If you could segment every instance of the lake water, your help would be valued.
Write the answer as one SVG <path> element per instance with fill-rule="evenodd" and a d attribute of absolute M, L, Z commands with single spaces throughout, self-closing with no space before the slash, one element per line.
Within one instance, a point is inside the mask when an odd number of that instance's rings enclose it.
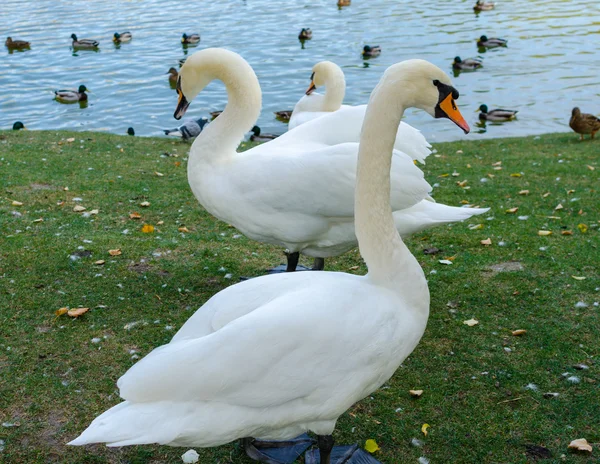
<path fill-rule="evenodd" d="M 243 55 L 255 69 L 263 89 L 263 111 L 258 123 L 265 132 L 282 133 L 287 126 L 273 118 L 273 111 L 291 109 L 307 87 L 313 64 L 327 58 L 343 67 L 347 81 L 346 104 L 364 104 L 385 68 L 398 61 L 418 57 L 429 60 L 451 73 L 452 57 L 482 56 L 484 69 L 454 77 L 454 83 L 461 93 L 459 104 L 467 120 L 474 126 L 478 104 L 519 110 L 517 121 L 475 129 L 467 138 L 512 136 L 567 131 L 572 106 L 580 106 L 585 112 L 600 113 L 600 3 L 580 0 L 498 0 L 495 10 L 476 14 L 472 10 L 473 1 L 445 0 L 421 3 L 396 0 L 353 0 L 352 5 L 338 10 L 335 0 L 299 0 L 288 2 L 272 0 L 217 0 L 190 2 L 155 0 L 96 0 L 92 2 L 41 0 L 34 2 L 3 0 L 0 11 L 4 42 L 6 36 L 32 41 L 31 51 L 8 53 L 6 48 L 0 51 L 0 128 L 9 128 L 19 119 L 32 129 L 66 129 L 123 132 L 132 125 L 138 135 L 160 135 L 162 129 L 178 125 L 172 116 L 176 103 L 176 92 L 170 88 L 166 73 L 170 66 L 178 68 L 178 61 L 201 47 L 226 47 Z M 422 130 L 431 141 L 461 139 L 461 131 L 449 122 L 435 121 L 421 111 L 407 112 L 407 122 Z M 222 84 L 211 84 L 192 104 L 186 117 L 199 117 L 223 108 L 227 98 Z M 82 83 L 92 90 L 87 107 L 59 104 L 53 100 L 53 89 L 76 88 Z M 508 47 L 479 53 L 474 40 L 482 34 L 508 39 Z M 70 34 L 100 41 L 99 52 L 83 51 L 72 53 Z M 202 39 L 198 47 L 185 50 L 179 41 L 183 32 L 200 32 Z M 359 54 L 365 44 L 382 46 L 382 56 L 364 62 Z M 116 48 L 111 41 L 113 32 L 132 31 L 133 41 Z M 311 27 L 314 37 L 302 47 L 297 36 L 302 27 Z"/>

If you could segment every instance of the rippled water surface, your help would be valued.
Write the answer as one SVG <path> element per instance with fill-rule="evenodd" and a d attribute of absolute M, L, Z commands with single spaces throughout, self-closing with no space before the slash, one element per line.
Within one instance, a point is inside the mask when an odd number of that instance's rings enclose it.
<path fill-rule="evenodd" d="M 508 136 L 567 131 L 571 108 L 577 105 L 587 112 L 600 113 L 600 4 L 579 0 L 498 0 L 495 10 L 475 15 L 472 9 L 473 1 L 440 0 L 426 3 L 395 0 L 353 0 L 351 7 L 337 9 L 335 0 L 319 0 L 282 2 L 273 0 L 220 0 L 189 2 L 146 0 L 77 2 L 54 0 L 22 1 L 4 0 L 0 6 L 3 35 L 32 42 L 31 51 L 9 53 L 5 47 L 0 54 L 0 127 L 7 128 L 20 119 L 31 129 L 65 129 L 96 130 L 122 133 L 132 125 L 138 135 L 156 135 L 178 123 L 172 118 L 177 94 L 170 88 L 166 71 L 196 49 L 215 46 L 230 48 L 245 57 L 257 72 L 263 91 L 263 111 L 258 123 L 264 131 L 282 133 L 287 127 L 273 118 L 273 111 L 291 109 L 307 87 L 313 64 L 326 58 L 341 65 L 347 77 L 346 104 L 364 104 L 385 68 L 398 61 L 416 57 L 425 58 L 451 73 L 452 57 L 482 56 L 485 68 L 453 78 L 461 94 L 459 104 L 468 121 L 475 125 L 479 103 L 519 110 L 518 121 L 478 128 L 467 137 Z M 432 142 L 461 138 L 461 131 L 448 121 L 435 121 L 421 111 L 407 112 L 407 121 L 422 130 Z M 186 117 L 199 117 L 223 108 L 227 98 L 222 84 L 211 84 L 192 104 Z M 74 88 L 83 83 L 92 90 L 87 108 L 53 102 L 53 89 Z M 508 39 L 508 48 L 478 52 L 475 41 L 481 34 Z M 100 41 L 99 52 L 83 51 L 72 53 L 70 34 Z M 197 48 L 184 49 L 179 41 L 183 32 L 199 32 L 203 38 Z M 364 62 L 359 54 L 364 44 L 379 45 L 384 49 L 380 57 Z M 117 47 L 111 41 L 113 32 L 132 31 L 134 41 Z M 302 27 L 311 27 L 314 37 L 302 47 L 296 36 Z"/>

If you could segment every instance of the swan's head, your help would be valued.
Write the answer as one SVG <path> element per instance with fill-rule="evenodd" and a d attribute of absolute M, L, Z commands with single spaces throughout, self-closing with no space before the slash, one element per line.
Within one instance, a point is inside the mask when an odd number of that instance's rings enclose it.
<path fill-rule="evenodd" d="M 306 95 L 310 95 L 317 87 L 326 86 L 329 84 L 343 84 L 345 80 L 343 72 L 339 66 L 330 61 L 321 61 L 313 66 L 310 85 L 306 92 Z"/>
<path fill-rule="evenodd" d="M 223 81 L 232 77 L 256 80 L 256 76 L 248 63 L 237 53 L 222 48 L 208 48 L 196 52 L 187 59 L 179 71 L 176 87 L 178 95 L 178 104 L 173 117 L 178 120 L 184 115 L 190 103 L 211 81 L 218 79 Z M 232 88 L 236 83 L 232 83 Z"/>
<path fill-rule="evenodd" d="M 458 109 L 455 100 L 459 99 L 459 93 L 446 73 L 436 66 L 424 60 L 415 59 L 401 62 L 389 67 L 384 74 L 381 83 L 395 86 L 398 90 L 397 95 L 401 96 L 402 100 L 401 105 L 405 108 L 414 107 L 422 109 L 435 118 L 448 118 L 461 128 L 467 134 L 470 130 L 469 126 Z"/>

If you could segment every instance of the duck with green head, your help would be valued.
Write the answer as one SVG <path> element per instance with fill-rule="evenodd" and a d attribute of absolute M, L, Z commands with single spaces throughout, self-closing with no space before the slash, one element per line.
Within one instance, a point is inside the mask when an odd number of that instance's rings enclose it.
<path fill-rule="evenodd" d="M 251 130 L 252 134 L 250 135 L 249 140 L 253 142 L 264 142 L 269 141 L 275 139 L 278 135 L 261 133 L 261 130 L 259 126 L 255 125 Z"/>
<path fill-rule="evenodd" d="M 181 43 L 185 45 L 196 44 L 200 42 L 200 35 L 196 33 L 193 33 L 189 34 L 183 33 L 181 40 Z"/>
<path fill-rule="evenodd" d="M 518 110 L 494 109 L 490 111 L 486 104 L 482 104 L 476 111 L 480 111 L 479 118 L 481 121 L 500 122 L 504 122 L 509 121 L 515 119 L 518 112 Z"/>
<path fill-rule="evenodd" d="M 482 61 L 478 59 L 474 58 L 469 58 L 462 60 L 459 56 L 455 56 L 452 66 L 454 70 L 474 70 L 482 67 Z"/>
<path fill-rule="evenodd" d="M 132 34 L 129 32 L 125 32 L 119 33 L 115 32 L 112 40 L 115 44 L 126 43 L 132 40 Z"/>
<path fill-rule="evenodd" d="M 98 48 L 99 42 L 95 40 L 91 39 L 78 39 L 75 33 L 71 35 L 72 41 L 72 45 L 73 49 L 81 49 L 83 50 L 88 49 L 92 50 Z"/>
<path fill-rule="evenodd" d="M 483 0 L 477 0 L 477 1 L 473 8 L 476 12 L 483 11 L 487 11 L 491 10 L 495 8 L 495 4 L 492 2 L 486 2 Z"/>
<path fill-rule="evenodd" d="M 379 56 L 381 53 L 381 47 L 377 45 L 378 46 L 373 46 L 365 45 L 363 48 L 362 54 L 363 58 L 367 58 Z"/>
<path fill-rule="evenodd" d="M 507 40 L 499 38 L 489 38 L 485 35 L 482 35 L 477 41 L 477 46 L 481 48 L 490 48 L 503 47 L 507 46 Z"/>
<path fill-rule="evenodd" d="M 308 40 L 312 39 L 312 32 L 310 28 L 302 28 L 298 36 L 298 39 L 301 41 Z"/>
<path fill-rule="evenodd" d="M 88 97 L 85 92 L 87 91 L 89 92 L 85 85 L 80 85 L 77 91 L 73 90 L 59 90 L 54 92 L 56 100 L 62 103 L 73 103 L 78 102 L 87 101 Z"/>
<path fill-rule="evenodd" d="M 17 121 L 13 124 L 12 129 L 13 130 L 27 130 L 27 129 L 24 124 L 20 121 Z"/>

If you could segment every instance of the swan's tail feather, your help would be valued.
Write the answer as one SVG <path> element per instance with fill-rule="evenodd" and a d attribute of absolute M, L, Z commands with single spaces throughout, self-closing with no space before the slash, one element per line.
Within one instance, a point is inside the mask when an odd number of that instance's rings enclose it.
<path fill-rule="evenodd" d="M 94 443 L 106 443 L 108 447 L 157 443 L 166 444 L 174 441 L 180 428 L 176 422 L 169 424 L 174 416 L 169 413 L 167 417 L 160 413 L 160 405 L 157 411 L 157 403 L 144 403 L 132 404 L 126 401 L 113 407 L 96 418 L 80 436 L 68 443 L 68 445 L 79 446 Z"/>
<path fill-rule="evenodd" d="M 410 208 L 394 212 L 394 217 L 397 228 L 401 236 L 405 237 L 429 228 L 441 225 L 465 220 L 477 215 L 481 215 L 489 211 L 489 208 L 477 208 L 455 207 L 424 200 Z"/>

